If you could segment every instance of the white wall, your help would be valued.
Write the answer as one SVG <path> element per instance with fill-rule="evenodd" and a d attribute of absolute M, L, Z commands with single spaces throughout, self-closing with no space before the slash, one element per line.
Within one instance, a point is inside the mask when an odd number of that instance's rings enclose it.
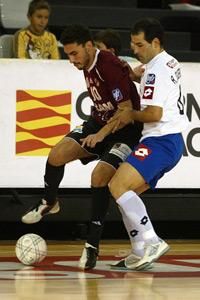
<path fill-rule="evenodd" d="M 10 28 L 14 29 L 14 28 L 18 29 L 27 26 L 28 22 L 27 17 L 28 6 L 30 2 L 30 0 L 0 0 L 0 16 L 2 24 L 4 28 Z"/>
<path fill-rule="evenodd" d="M 50 138 L 48 135 L 50 127 L 61 124 L 65 124 L 71 118 L 69 129 L 71 129 L 83 122 L 82 114 L 89 114 L 91 101 L 88 97 L 84 98 L 81 106 L 77 106 L 77 101 L 82 93 L 86 91 L 85 83 L 82 72 L 77 70 L 74 66 L 63 60 L 54 61 L 34 60 L 0 59 L 0 187 L 43 187 L 43 179 L 45 164 L 48 152 L 50 148 L 39 145 L 37 149 L 33 150 L 16 153 L 16 146 L 19 141 L 26 142 L 32 141 L 39 143 L 41 142 L 49 146 L 61 138 L 59 134 L 54 134 Z M 188 112 L 191 107 L 191 120 L 190 127 L 184 135 L 186 147 L 187 155 L 183 157 L 178 166 L 163 178 L 159 183 L 158 187 L 165 188 L 200 188 L 199 172 L 200 168 L 200 68 L 200 64 L 194 63 L 182 63 L 183 85 L 183 91 L 186 98 Z M 62 182 L 62 187 L 90 187 L 90 173 L 95 164 L 93 163 L 83 167 L 80 162 L 74 162 L 67 166 L 64 179 Z M 54 98 L 61 93 L 70 95 L 72 105 L 64 103 L 63 107 L 57 105 L 57 101 Z M 27 92 L 28 96 L 25 101 L 22 96 L 21 101 L 17 97 L 17 91 Z M 45 103 L 46 95 L 54 97 L 53 107 Z M 46 111 L 50 111 L 53 115 L 44 118 L 40 116 L 39 110 Z M 30 111 L 34 113 L 34 109 L 36 109 L 36 114 L 27 119 Z M 17 132 L 16 128 L 16 124 L 20 125 L 23 129 Z M 44 135 L 39 134 L 44 128 Z M 21 114 L 25 119 L 21 120 Z"/>

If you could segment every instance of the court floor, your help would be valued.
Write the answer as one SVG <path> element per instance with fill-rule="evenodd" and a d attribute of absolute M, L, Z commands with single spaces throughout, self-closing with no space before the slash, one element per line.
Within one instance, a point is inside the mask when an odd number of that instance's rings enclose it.
<path fill-rule="evenodd" d="M 80 270 L 77 266 L 78 259 L 82 251 L 83 241 L 47 241 L 48 247 L 48 256 L 41 263 L 36 266 L 25 266 L 19 262 L 15 256 L 15 241 L 0 241 L 0 300 L 30 300 L 34 299 L 41 300 L 97 300 L 130 300 L 167 300 L 190 299 L 188 300 L 200 299 L 200 240 L 170 240 L 167 242 L 171 245 L 170 251 L 156 262 L 151 270 L 143 272 L 137 271 L 111 270 L 110 265 L 111 263 L 120 259 L 129 253 L 129 245 L 128 241 L 118 241 L 103 241 L 100 250 L 100 256 L 96 268 L 86 272 Z"/>

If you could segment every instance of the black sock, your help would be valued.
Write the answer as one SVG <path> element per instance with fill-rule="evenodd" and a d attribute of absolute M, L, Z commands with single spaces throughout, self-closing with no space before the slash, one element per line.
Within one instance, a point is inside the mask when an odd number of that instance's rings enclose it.
<path fill-rule="evenodd" d="M 102 233 L 103 230 L 104 220 L 106 216 L 108 210 L 110 197 L 110 193 L 108 188 L 107 186 L 105 187 L 100 187 L 94 188 L 96 187 L 91 187 L 92 195 L 92 215 L 91 222 L 89 227 L 89 231 L 88 235 L 87 242 L 88 243 L 98 248 Z"/>
<path fill-rule="evenodd" d="M 60 183 L 63 177 L 64 173 L 64 165 L 60 166 L 51 166 L 47 160 L 45 174 L 44 178 L 45 184 L 44 198 L 47 202 L 50 205 L 54 203 L 57 196 L 57 191 Z"/>

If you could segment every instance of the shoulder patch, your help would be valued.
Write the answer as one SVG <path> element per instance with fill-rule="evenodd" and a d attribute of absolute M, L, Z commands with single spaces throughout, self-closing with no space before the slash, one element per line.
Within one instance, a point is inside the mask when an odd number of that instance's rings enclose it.
<path fill-rule="evenodd" d="M 149 85 L 153 85 L 155 82 L 156 75 L 152 73 L 148 74 L 147 75 L 146 84 Z"/>
<path fill-rule="evenodd" d="M 167 66 L 173 69 L 174 68 L 177 66 L 178 63 L 174 58 L 172 59 L 166 63 Z"/>
<path fill-rule="evenodd" d="M 123 96 L 119 88 L 115 88 L 117 89 L 112 90 L 112 94 L 114 99 L 116 100 L 114 101 L 119 101 L 123 99 Z"/>

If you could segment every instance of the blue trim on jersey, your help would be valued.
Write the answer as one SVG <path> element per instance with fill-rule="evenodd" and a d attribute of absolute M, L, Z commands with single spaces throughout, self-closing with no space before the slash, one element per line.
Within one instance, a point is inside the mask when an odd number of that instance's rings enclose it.
<path fill-rule="evenodd" d="M 183 138 L 181 132 L 176 134 L 172 134 L 156 137 L 150 137 L 146 138 L 139 143 L 134 149 L 132 153 L 127 157 L 126 161 L 130 164 L 142 175 L 145 180 L 150 186 L 151 188 L 155 188 L 157 182 L 165 173 L 169 171 L 177 164 L 181 157 L 183 153 L 184 147 L 184 143 Z"/>

